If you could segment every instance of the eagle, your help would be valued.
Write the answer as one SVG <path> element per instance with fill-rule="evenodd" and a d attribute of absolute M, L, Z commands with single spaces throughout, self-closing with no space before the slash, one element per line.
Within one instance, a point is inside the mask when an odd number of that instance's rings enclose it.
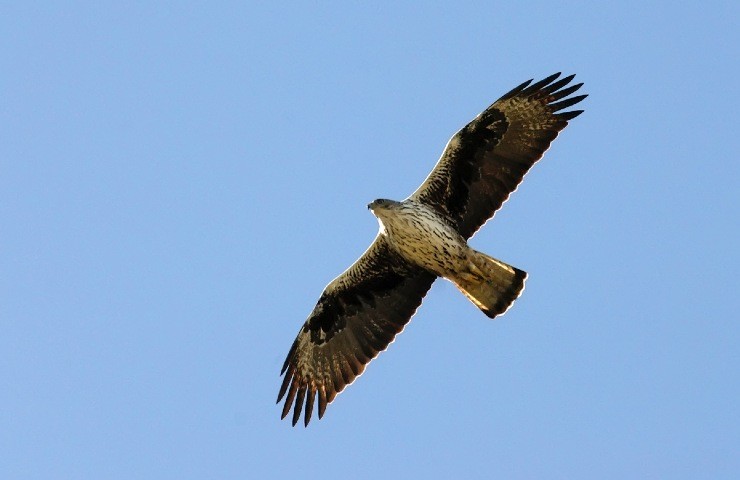
<path fill-rule="evenodd" d="M 585 99 L 586 95 L 570 96 L 584 84 L 570 84 L 575 74 L 563 78 L 557 73 L 537 82 L 527 81 L 505 94 L 451 137 L 436 165 L 420 187 L 402 202 L 380 198 L 367 205 L 379 221 L 379 231 L 373 242 L 355 263 L 326 286 L 313 310 L 301 328 L 280 371 L 284 376 L 276 403 L 286 397 L 281 417 L 285 419 L 293 405 L 292 426 L 296 425 L 303 411 L 305 427 L 309 424 L 317 399 L 319 419 L 323 417 L 327 405 L 363 372 L 367 364 L 389 345 L 411 319 L 437 277 L 448 279 L 490 319 L 503 314 L 521 294 L 527 274 L 519 269 L 471 248 L 466 242 L 504 203 L 536 161 L 540 159 L 561 130 L 584 110 L 561 111 Z"/>

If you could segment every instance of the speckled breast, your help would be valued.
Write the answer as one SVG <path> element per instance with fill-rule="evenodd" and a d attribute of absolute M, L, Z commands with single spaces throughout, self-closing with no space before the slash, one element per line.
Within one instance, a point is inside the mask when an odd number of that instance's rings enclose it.
<path fill-rule="evenodd" d="M 392 210 L 382 219 L 389 242 L 400 254 L 410 262 L 418 265 L 440 276 L 448 276 L 457 271 L 463 263 L 469 248 L 461 235 L 432 209 L 426 206 L 407 200 Z"/>

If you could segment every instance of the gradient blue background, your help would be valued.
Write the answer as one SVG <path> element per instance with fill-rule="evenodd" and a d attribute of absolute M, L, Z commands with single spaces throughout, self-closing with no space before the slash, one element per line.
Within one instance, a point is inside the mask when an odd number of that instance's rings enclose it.
<path fill-rule="evenodd" d="M 740 478 L 740 304 L 738 292 L 739 47 L 737 2 L 509 2 L 370 5 L 179 2 L 3 2 L 0 17 L 0 477 L 9 479 L 398 478 Z M 526 292 L 506 316 L 490 322 L 447 282 L 437 282 L 405 333 L 307 429 L 281 422 L 275 400 L 283 357 L 324 286 L 362 253 L 378 229 L 365 204 L 376 197 L 404 198 L 426 177 L 449 137 L 500 95 L 524 80 L 561 70 L 586 83 L 585 114 L 573 121 L 499 214 L 471 241 L 473 246 L 530 272 Z"/>

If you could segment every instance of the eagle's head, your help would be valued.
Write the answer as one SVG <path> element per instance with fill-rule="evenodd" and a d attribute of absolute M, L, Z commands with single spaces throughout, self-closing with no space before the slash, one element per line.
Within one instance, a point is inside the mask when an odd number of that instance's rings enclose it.
<path fill-rule="evenodd" d="M 393 200 L 385 199 L 377 199 L 368 204 L 368 208 L 378 220 L 381 234 L 387 234 L 385 220 L 388 221 L 394 217 L 395 207 L 401 203 Z"/>
<path fill-rule="evenodd" d="M 368 208 L 375 213 L 377 209 L 378 210 L 386 210 L 394 207 L 394 206 L 399 204 L 399 202 L 393 200 L 385 199 L 377 199 L 368 204 Z"/>

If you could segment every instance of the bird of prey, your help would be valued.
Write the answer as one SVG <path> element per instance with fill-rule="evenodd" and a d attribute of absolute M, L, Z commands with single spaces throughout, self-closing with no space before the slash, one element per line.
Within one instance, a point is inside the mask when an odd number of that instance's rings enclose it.
<path fill-rule="evenodd" d="M 466 242 L 509 197 L 535 162 L 540 159 L 561 130 L 583 110 L 561 111 L 583 100 L 587 95 L 571 96 L 583 83 L 569 85 L 574 75 L 559 79 L 558 73 L 535 83 L 530 80 L 516 87 L 492 104 L 450 139 L 435 167 L 418 189 L 402 202 L 378 198 L 367 206 L 379 221 L 379 232 L 371 245 L 355 263 L 327 285 L 291 347 L 281 371 L 284 377 L 277 399 L 278 404 L 287 393 L 281 418 L 285 418 L 294 403 L 292 425 L 297 424 L 305 403 L 304 424 L 308 426 L 317 398 L 319 419 L 323 416 L 327 405 L 363 372 L 367 364 L 389 345 L 412 317 L 436 278 L 443 277 L 450 281 L 488 317 L 493 318 L 505 312 L 522 292 L 526 275 L 524 271 L 470 248 Z"/>

